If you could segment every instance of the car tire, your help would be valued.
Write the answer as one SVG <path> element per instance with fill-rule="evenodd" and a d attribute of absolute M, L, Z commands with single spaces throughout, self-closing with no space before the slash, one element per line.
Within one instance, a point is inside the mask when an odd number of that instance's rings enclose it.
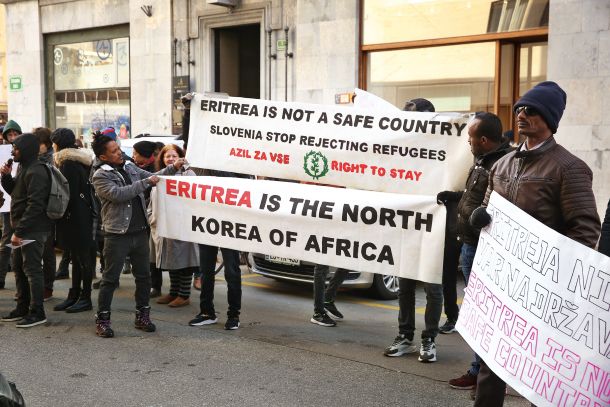
<path fill-rule="evenodd" d="M 376 274 L 375 273 L 372 285 L 370 290 L 373 296 L 379 299 L 384 300 L 392 300 L 397 298 L 398 292 L 398 277 L 386 275 Z"/>

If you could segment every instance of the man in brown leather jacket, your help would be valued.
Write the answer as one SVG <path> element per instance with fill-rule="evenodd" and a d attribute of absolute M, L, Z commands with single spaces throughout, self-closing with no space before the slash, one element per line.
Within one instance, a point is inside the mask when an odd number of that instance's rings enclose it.
<path fill-rule="evenodd" d="M 592 248 L 596 245 L 600 231 L 600 222 L 592 189 L 592 172 L 586 164 L 557 143 L 553 136 L 556 131 L 566 104 L 566 94 L 555 82 L 546 81 L 539 84 L 524 94 L 514 107 L 519 135 L 526 139 L 515 151 L 508 154 L 498 161 L 492 169 L 488 188 L 483 206 L 487 205 L 491 192 L 495 191 L 515 205 L 554 230 L 574 240 Z M 504 399 L 506 384 L 490 370 L 486 364 L 482 363 L 478 379 L 475 407 L 502 406 Z M 476 222 L 478 208 L 473 214 L 471 222 L 484 227 L 486 222 Z"/>

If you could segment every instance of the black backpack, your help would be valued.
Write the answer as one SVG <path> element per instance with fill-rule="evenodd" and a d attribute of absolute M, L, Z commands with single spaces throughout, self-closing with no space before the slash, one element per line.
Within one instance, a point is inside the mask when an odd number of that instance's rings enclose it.
<path fill-rule="evenodd" d="M 51 183 L 51 187 L 46 212 L 47 216 L 51 219 L 56 220 L 62 218 L 68 206 L 70 195 L 69 185 L 66 179 L 57 168 L 49 164 L 45 164 L 50 173 Z"/>

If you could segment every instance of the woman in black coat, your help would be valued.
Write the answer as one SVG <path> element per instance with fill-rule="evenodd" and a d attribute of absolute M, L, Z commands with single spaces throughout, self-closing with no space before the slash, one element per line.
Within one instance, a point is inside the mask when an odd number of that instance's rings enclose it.
<path fill-rule="evenodd" d="M 55 164 L 68 181 L 70 190 L 70 198 L 66 212 L 56 225 L 56 234 L 57 246 L 70 251 L 73 263 L 72 286 L 66 300 L 53 308 L 57 311 L 64 310 L 69 313 L 80 312 L 92 309 L 91 296 L 92 279 L 93 271 L 91 261 L 91 252 L 94 247 L 93 217 L 91 187 L 88 177 L 93 160 L 92 155 L 85 150 L 76 148 L 75 143 L 75 135 L 70 129 L 60 128 L 53 132 L 51 138 L 55 152 L 54 157 Z"/>

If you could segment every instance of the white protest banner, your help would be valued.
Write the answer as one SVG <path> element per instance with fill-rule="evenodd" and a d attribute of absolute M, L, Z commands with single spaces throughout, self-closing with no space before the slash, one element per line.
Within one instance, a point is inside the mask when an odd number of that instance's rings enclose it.
<path fill-rule="evenodd" d="M 435 195 L 442 190 L 461 190 L 473 158 L 468 146 L 467 117 L 453 113 L 424 113 L 389 110 L 385 112 L 375 110 L 335 105 L 331 106 L 227 97 L 212 97 L 196 95 L 191 104 L 189 146 L 186 159 L 196 167 L 278 178 L 282 178 L 377 191 L 412 194 Z"/>
<path fill-rule="evenodd" d="M 7 162 L 9 158 L 12 158 L 11 153 L 12 149 L 12 145 L 0 145 L 0 166 Z M 0 208 L 0 213 L 9 212 L 10 210 L 11 199 L 10 196 L 0 185 L 0 190 L 3 194 L 4 200 L 4 204 Z M 13 164 L 13 168 L 12 175 L 15 176 L 16 172 L 17 164 Z"/>
<path fill-rule="evenodd" d="M 385 100 L 373 94 L 358 88 L 355 88 L 355 95 L 353 101 L 353 105 L 359 109 L 380 110 L 385 112 L 400 111 L 397 107 Z"/>
<path fill-rule="evenodd" d="M 551 406 L 583 406 L 598 407 L 610 405 L 610 258 L 557 233 L 494 193 L 488 207 L 493 222 L 482 230 L 472 270 L 457 325 L 458 331 L 496 374 L 538 407 Z"/>
<path fill-rule="evenodd" d="M 253 180 L 240 178 L 196 177 L 162 177 L 158 184 L 153 209 L 159 235 L 170 238 L 296 259 L 361 271 L 394 275 L 435 283 L 441 282 L 446 210 L 431 197 L 363 191 L 284 182 Z"/>

